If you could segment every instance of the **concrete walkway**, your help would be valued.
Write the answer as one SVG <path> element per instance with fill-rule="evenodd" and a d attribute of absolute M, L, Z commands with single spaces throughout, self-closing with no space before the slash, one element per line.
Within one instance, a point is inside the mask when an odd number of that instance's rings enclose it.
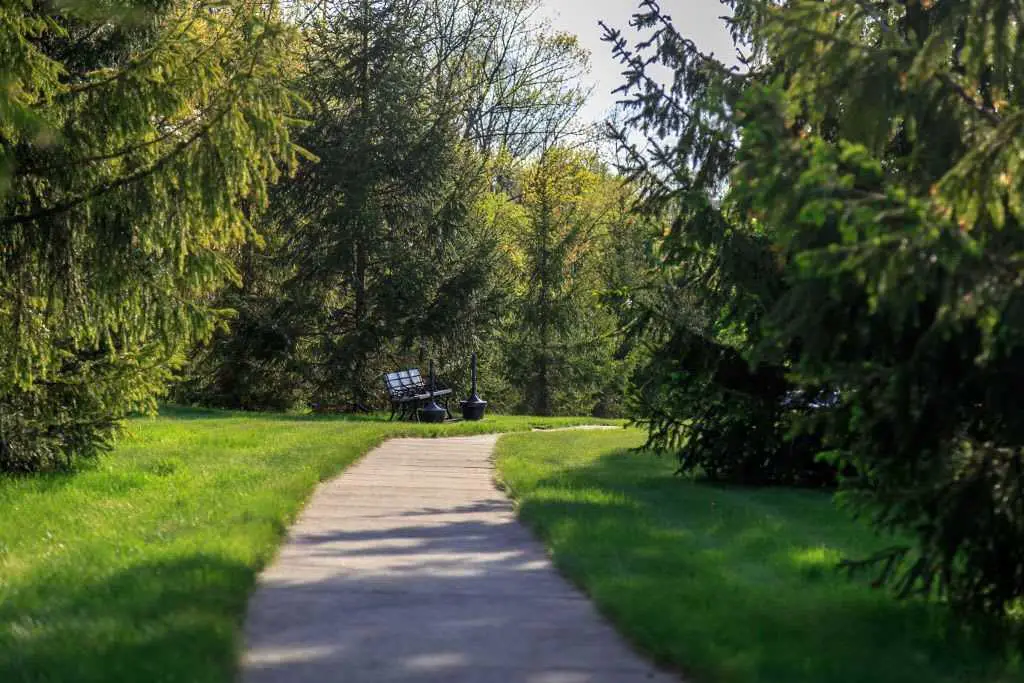
<path fill-rule="evenodd" d="M 663 683 L 679 679 L 657 671 L 633 652 L 599 616 L 589 601 L 555 572 L 542 546 L 515 519 L 512 504 L 493 484 L 492 454 L 497 436 L 440 439 L 397 439 L 386 442 L 336 479 L 321 485 L 291 532 L 276 561 L 261 576 L 249 609 L 241 679 L 246 683 Z"/>

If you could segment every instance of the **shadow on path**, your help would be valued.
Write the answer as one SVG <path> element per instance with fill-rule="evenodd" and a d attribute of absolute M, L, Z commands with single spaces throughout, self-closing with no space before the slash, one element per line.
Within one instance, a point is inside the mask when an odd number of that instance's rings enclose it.
<path fill-rule="evenodd" d="M 390 441 L 317 493 L 274 565 L 265 572 L 250 606 L 242 679 L 248 683 L 361 682 L 388 683 L 628 683 L 678 680 L 659 672 L 628 649 L 585 598 L 555 572 L 542 546 L 515 519 L 512 507 L 478 466 L 488 461 L 494 437 L 460 440 Z M 400 462 L 437 457 L 437 472 L 405 477 Z M 477 471 L 454 472 L 460 463 Z M 401 481 L 401 495 L 388 486 Z"/>

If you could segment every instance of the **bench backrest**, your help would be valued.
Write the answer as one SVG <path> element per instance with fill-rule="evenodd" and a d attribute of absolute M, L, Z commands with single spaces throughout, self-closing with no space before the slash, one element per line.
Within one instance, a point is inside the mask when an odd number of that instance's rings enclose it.
<path fill-rule="evenodd" d="M 390 396 L 399 396 L 414 390 L 427 389 L 419 370 L 415 368 L 384 374 L 385 383 Z"/>

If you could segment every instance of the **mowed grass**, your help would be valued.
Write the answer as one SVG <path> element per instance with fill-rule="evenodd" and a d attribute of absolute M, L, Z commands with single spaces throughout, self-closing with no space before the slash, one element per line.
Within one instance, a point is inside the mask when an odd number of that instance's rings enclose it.
<path fill-rule="evenodd" d="M 0 683 L 229 682 L 235 677 L 237 648 L 247 600 L 257 572 L 271 559 L 288 525 L 318 482 L 335 474 L 389 436 L 457 435 L 571 425 L 595 420 L 489 417 L 481 422 L 437 426 L 391 423 L 378 419 L 318 418 L 176 410 L 160 418 L 132 420 L 128 436 L 96 465 L 79 473 L 28 478 L 0 478 Z"/>
<path fill-rule="evenodd" d="M 811 491 L 734 489 L 699 484 L 672 476 L 674 461 L 627 450 L 644 442 L 635 429 L 606 432 L 571 432 L 506 436 L 498 443 L 498 468 L 505 483 L 519 502 L 521 518 L 543 537 L 560 569 L 592 596 L 600 608 L 638 648 L 698 683 L 1001 683 L 1024 681 L 1020 642 L 957 623 L 939 606 L 897 601 L 863 582 L 852 582 L 834 569 L 841 556 L 863 557 L 886 542 L 834 509 L 828 495 Z"/>

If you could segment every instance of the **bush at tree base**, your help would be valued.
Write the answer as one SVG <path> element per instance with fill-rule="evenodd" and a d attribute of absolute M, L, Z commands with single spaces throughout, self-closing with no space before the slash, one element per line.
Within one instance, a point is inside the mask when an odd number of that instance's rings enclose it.
<path fill-rule="evenodd" d="M 700 369 L 708 359 L 698 359 L 697 345 L 681 333 L 655 351 L 633 378 L 638 388 L 633 401 L 634 414 L 649 430 L 647 447 L 656 451 L 674 453 L 679 459 L 679 474 L 696 475 L 706 480 L 750 486 L 787 485 L 806 487 L 834 487 L 837 482 L 837 468 L 817 457 L 822 448 L 820 434 L 806 432 L 794 435 L 802 416 L 825 406 L 813 407 L 814 401 L 794 393 L 780 373 L 768 368 L 750 373 L 747 363 L 730 349 L 716 349 L 712 372 L 704 374 Z M 724 367 L 732 367 L 734 371 L 730 380 L 725 378 Z"/>

